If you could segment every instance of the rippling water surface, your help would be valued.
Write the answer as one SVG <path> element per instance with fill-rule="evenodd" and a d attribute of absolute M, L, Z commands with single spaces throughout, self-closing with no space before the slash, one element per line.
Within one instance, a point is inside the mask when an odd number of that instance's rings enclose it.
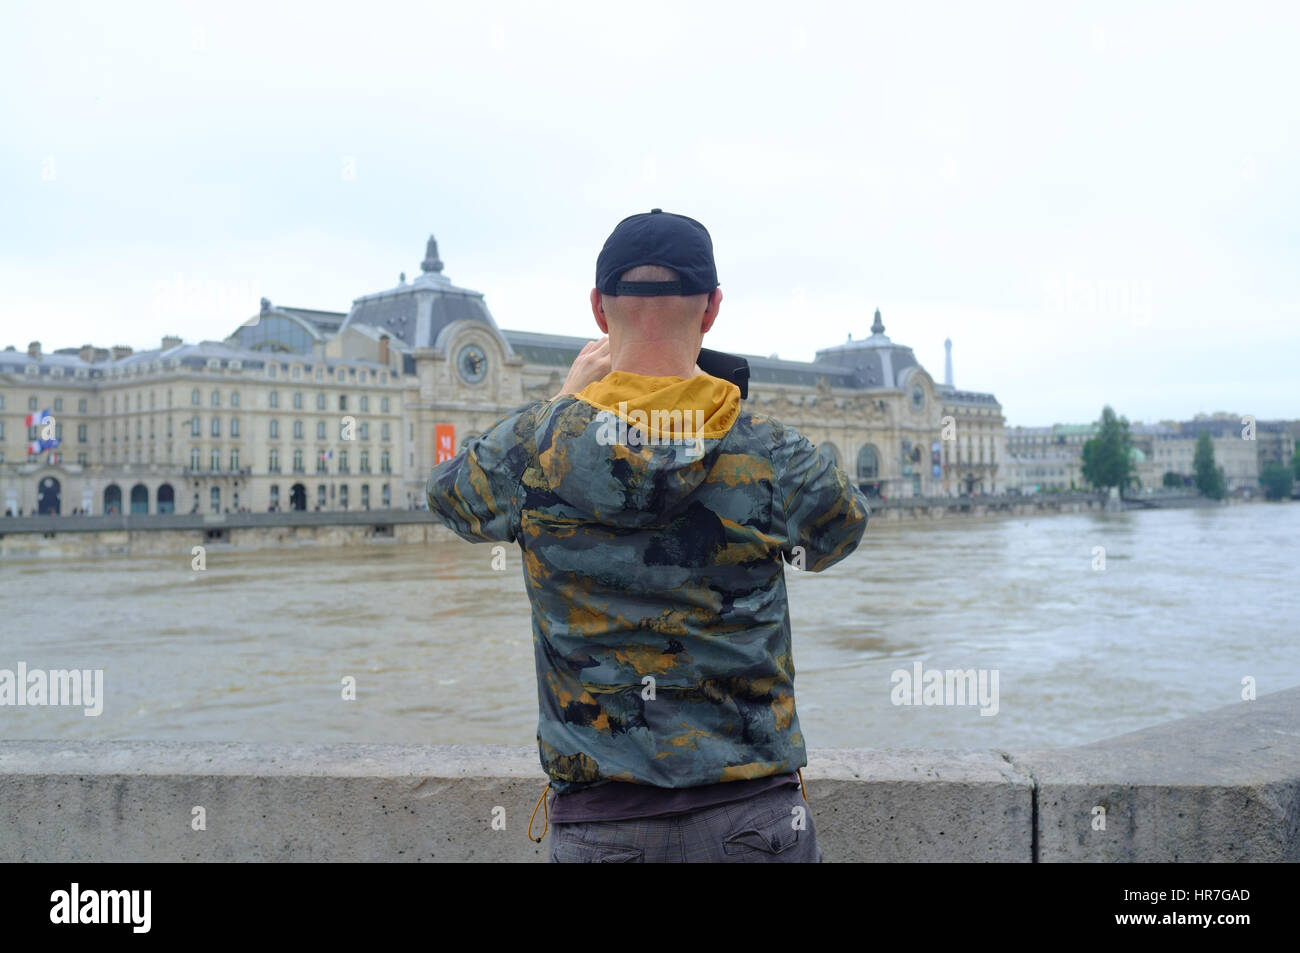
<path fill-rule="evenodd" d="M 1300 683 L 1300 504 L 1257 504 L 1208 509 L 1032 517 L 1016 520 L 873 523 L 857 553 L 822 575 L 787 571 L 797 670 L 797 708 L 810 747 L 1039 747 L 1092 741 L 1239 700 L 1243 677 L 1255 677 L 1261 694 Z M 0 738 L 240 740 L 285 742 L 534 743 L 536 708 L 529 616 L 516 548 L 507 547 L 508 572 L 494 572 L 489 546 L 451 541 L 434 545 L 209 553 L 206 572 L 192 572 L 188 550 L 173 557 L 0 562 L 0 668 L 103 668 L 107 701 L 99 718 L 68 709 L 0 707 Z M 985 669 L 998 671 L 999 713 L 987 718 L 974 707 L 898 706 L 891 703 L 891 674 L 918 661 L 927 669 Z M 340 678 L 357 677 L 357 701 L 340 701 Z M 1096 546 L 1105 547 L 1105 571 L 1092 569 Z"/>

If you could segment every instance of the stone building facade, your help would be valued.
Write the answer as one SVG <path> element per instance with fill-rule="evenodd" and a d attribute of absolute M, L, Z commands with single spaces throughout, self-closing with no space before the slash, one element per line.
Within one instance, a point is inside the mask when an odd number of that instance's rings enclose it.
<path fill-rule="evenodd" d="M 586 338 L 500 329 L 480 292 L 458 287 L 445 275 L 435 240 L 429 238 L 419 277 L 356 299 L 347 313 L 275 306 L 268 300 L 225 340 L 189 344 L 169 336 L 154 349 L 80 347 L 43 352 L 39 343 L 0 351 L 0 491 L 5 509 L 16 512 L 203 512 L 422 507 L 425 478 L 435 464 L 520 403 L 554 395 Z M 750 406 L 796 427 L 815 442 L 829 444 L 839 463 L 872 495 L 898 497 L 1000 493 L 1007 479 L 1005 421 L 993 394 L 955 389 L 950 370 L 938 384 L 906 347 L 888 338 L 878 310 L 868 336 L 817 351 L 810 363 L 751 356 Z M 29 456 L 26 444 L 40 436 L 23 418 L 48 409 L 61 444 L 55 449 Z"/>

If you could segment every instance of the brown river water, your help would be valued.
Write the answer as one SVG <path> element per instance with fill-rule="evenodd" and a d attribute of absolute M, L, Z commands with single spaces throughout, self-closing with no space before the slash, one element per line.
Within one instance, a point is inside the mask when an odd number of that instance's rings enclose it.
<path fill-rule="evenodd" d="M 1096 740 L 1241 700 L 1243 678 L 1254 678 L 1259 694 L 1300 685 L 1300 504 L 1250 504 L 1218 508 L 911 523 L 872 523 L 858 552 L 821 575 L 786 570 L 795 646 L 797 709 L 809 747 L 1041 748 Z M 211 740 L 310 743 L 535 743 L 536 701 L 529 617 L 517 547 L 506 547 L 507 571 L 494 571 L 490 546 L 451 541 L 435 544 L 252 551 L 210 550 L 205 571 L 192 571 L 189 550 L 176 556 L 0 562 L 0 669 L 103 669 L 103 714 L 91 717 L 72 707 L 0 707 L 0 739 Z M 912 673 L 975 669 L 997 688 L 995 715 L 990 704 L 896 705 L 900 698 L 922 700 L 893 673 Z M 356 677 L 356 701 L 341 700 L 341 678 Z M 1098 545 L 1105 548 L 1105 570 L 1093 569 Z"/>

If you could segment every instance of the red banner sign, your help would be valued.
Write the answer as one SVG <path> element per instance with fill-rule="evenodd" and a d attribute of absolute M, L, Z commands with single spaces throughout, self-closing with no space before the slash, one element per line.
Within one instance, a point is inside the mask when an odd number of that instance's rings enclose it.
<path fill-rule="evenodd" d="M 443 424 L 436 424 L 435 429 L 435 465 L 451 459 L 455 456 L 455 425 Z"/>

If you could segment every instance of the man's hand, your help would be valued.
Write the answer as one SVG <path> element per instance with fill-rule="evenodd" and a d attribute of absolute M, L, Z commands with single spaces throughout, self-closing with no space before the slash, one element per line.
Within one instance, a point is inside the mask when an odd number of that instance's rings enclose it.
<path fill-rule="evenodd" d="M 604 336 L 598 341 L 591 341 L 585 344 L 572 365 L 563 387 L 555 396 L 562 396 L 566 394 L 575 394 L 582 390 L 589 384 L 602 379 L 611 372 L 611 356 L 608 336 Z"/>

